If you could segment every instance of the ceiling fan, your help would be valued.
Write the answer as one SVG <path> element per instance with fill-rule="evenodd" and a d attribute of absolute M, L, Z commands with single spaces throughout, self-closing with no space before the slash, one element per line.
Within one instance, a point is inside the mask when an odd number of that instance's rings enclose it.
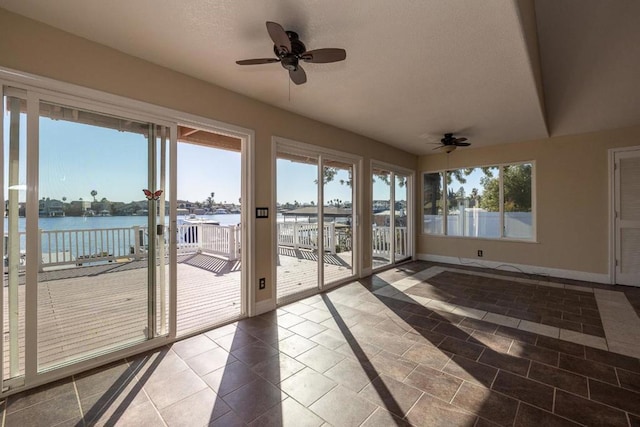
<path fill-rule="evenodd" d="M 457 147 L 461 147 L 470 146 L 471 144 L 467 142 L 467 138 L 461 137 L 463 138 L 457 138 L 453 136 L 453 133 L 445 133 L 443 138 L 440 140 L 439 146 L 433 149 L 436 150 L 441 150 L 447 153 L 454 151 Z"/>
<path fill-rule="evenodd" d="M 260 58 L 235 61 L 239 65 L 253 65 L 280 62 L 283 68 L 288 69 L 291 80 L 298 85 L 305 83 L 307 80 L 306 73 L 299 63 L 301 61 L 312 63 L 328 63 L 341 61 L 346 58 L 346 50 L 338 48 L 326 48 L 307 51 L 303 42 L 299 40 L 298 33 L 291 31 L 285 31 L 281 25 L 277 23 L 266 21 L 267 32 L 274 43 L 274 52 L 277 58 Z"/>

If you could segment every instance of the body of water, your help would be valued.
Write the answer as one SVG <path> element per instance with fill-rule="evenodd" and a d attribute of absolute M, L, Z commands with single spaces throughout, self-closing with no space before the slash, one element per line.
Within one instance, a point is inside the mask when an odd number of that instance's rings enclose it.
<path fill-rule="evenodd" d="M 95 229 L 124 228 L 130 228 L 136 226 L 146 227 L 149 219 L 145 216 L 110 216 L 104 217 L 96 216 L 94 217 L 45 217 L 39 218 L 38 228 L 45 231 L 52 230 L 72 230 Z M 219 222 L 222 225 L 236 225 L 240 223 L 241 214 L 222 214 L 220 215 L 200 215 L 197 219 L 205 219 Z M 19 218 L 19 231 L 26 231 L 26 218 Z M 8 228 L 8 219 L 4 218 L 4 226 L 5 234 Z M 178 216 L 178 224 L 181 224 L 186 216 Z M 169 218 L 168 215 L 165 219 L 165 224 L 168 224 Z"/>

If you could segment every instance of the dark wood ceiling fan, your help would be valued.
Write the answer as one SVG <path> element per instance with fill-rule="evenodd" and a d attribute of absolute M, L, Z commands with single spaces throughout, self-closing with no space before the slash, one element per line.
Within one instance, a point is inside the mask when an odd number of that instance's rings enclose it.
<path fill-rule="evenodd" d="M 235 61 L 239 65 L 254 65 L 280 62 L 283 68 L 288 69 L 291 80 L 298 85 L 305 83 L 307 79 L 306 73 L 299 63 L 301 61 L 312 63 L 329 63 L 341 61 L 346 59 L 346 50 L 338 48 L 324 48 L 307 51 L 305 45 L 299 38 L 298 33 L 291 31 L 285 31 L 281 25 L 277 23 L 268 21 L 266 25 L 268 33 L 274 44 L 273 48 L 276 58 L 259 58 Z"/>

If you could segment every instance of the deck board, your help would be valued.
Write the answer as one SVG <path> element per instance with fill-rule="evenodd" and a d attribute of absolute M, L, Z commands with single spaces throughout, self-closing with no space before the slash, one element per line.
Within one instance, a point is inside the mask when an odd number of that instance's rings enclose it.
<path fill-rule="evenodd" d="M 93 266 L 87 266 L 49 271 L 39 274 L 38 295 L 38 361 L 42 369 L 108 351 L 115 345 L 120 346 L 143 341 L 147 324 L 147 271 L 144 260 Z M 201 254 L 179 257 L 177 268 L 178 287 L 177 292 L 177 336 L 241 318 L 241 265 L 239 261 L 229 262 Z M 280 301 L 290 298 L 308 289 L 317 289 L 317 256 L 308 250 L 301 253 L 284 253 L 279 256 L 277 295 Z M 351 253 L 324 256 L 325 283 L 352 276 Z M 24 349 L 24 276 L 20 276 L 19 293 L 19 353 L 23 361 Z M 8 295 L 7 280 L 5 276 L 4 285 L 4 377 L 8 377 Z M 165 298 L 168 307 L 168 289 Z M 19 366 L 20 372 L 24 372 L 24 366 Z"/>

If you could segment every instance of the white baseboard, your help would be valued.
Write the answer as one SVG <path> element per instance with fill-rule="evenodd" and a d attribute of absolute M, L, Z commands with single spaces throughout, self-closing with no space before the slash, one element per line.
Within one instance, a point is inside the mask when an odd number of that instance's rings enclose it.
<path fill-rule="evenodd" d="M 260 301 L 255 303 L 255 316 L 261 315 L 262 314 L 276 309 L 276 304 L 275 300 L 271 299 L 267 299 L 269 300 Z"/>
<path fill-rule="evenodd" d="M 428 254 L 418 254 L 416 258 L 426 261 L 443 263 L 457 265 L 466 265 L 476 267 L 533 274 L 546 275 L 554 277 L 585 281 L 611 285 L 611 281 L 608 274 L 602 274 L 560 269 L 529 265 L 482 260 L 453 257 Z"/>

